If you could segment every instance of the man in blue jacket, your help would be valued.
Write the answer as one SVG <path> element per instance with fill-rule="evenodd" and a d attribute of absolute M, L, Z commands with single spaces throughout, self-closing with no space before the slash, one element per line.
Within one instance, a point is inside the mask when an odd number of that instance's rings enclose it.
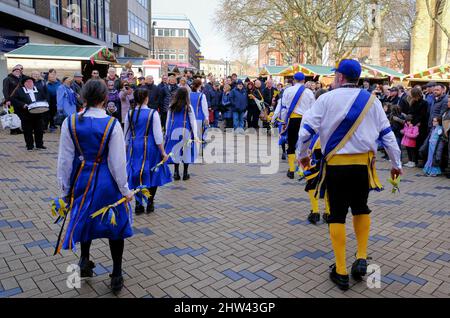
<path fill-rule="evenodd" d="M 244 125 L 244 115 L 247 109 L 248 103 L 248 98 L 246 89 L 244 88 L 243 81 L 239 80 L 235 88 L 230 92 L 231 107 L 233 114 L 233 123 L 235 134 L 245 134 Z"/>
<path fill-rule="evenodd" d="M 448 100 L 448 95 L 445 94 L 446 87 L 442 84 L 440 83 L 435 86 L 434 91 L 435 101 L 430 110 L 429 127 L 431 131 L 433 118 L 439 118 L 443 115 L 447 108 Z"/>
<path fill-rule="evenodd" d="M 219 82 L 215 82 L 214 85 L 213 89 L 210 93 L 210 101 L 209 108 L 211 108 L 214 113 L 214 120 L 212 124 L 213 129 L 214 128 L 218 128 L 220 113 L 220 112 L 222 108 L 222 93 Z"/>

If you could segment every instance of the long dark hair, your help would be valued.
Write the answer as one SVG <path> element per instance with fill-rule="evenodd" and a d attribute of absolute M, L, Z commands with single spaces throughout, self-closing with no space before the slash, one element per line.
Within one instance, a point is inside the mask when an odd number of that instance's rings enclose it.
<path fill-rule="evenodd" d="M 135 107 L 132 107 L 131 110 L 129 120 L 130 125 L 129 126 L 128 130 L 134 131 L 141 112 L 141 108 L 148 97 L 150 92 L 146 89 L 142 88 L 135 89 L 133 94 L 135 103 L 138 107 L 138 112 L 135 120 L 133 122 L 135 110 Z"/>
<path fill-rule="evenodd" d="M 170 109 L 173 113 L 179 112 L 182 110 L 183 106 L 187 107 L 189 113 L 190 109 L 190 97 L 189 93 L 187 89 L 183 87 L 180 87 L 175 93 L 171 102 Z"/>
<path fill-rule="evenodd" d="M 95 107 L 100 104 L 105 102 L 107 100 L 109 91 L 104 81 L 100 79 L 90 79 L 82 88 L 81 93 L 82 99 L 86 102 L 86 106 L 84 111 L 79 115 L 79 119 L 82 120 L 84 115 L 90 107 Z"/>

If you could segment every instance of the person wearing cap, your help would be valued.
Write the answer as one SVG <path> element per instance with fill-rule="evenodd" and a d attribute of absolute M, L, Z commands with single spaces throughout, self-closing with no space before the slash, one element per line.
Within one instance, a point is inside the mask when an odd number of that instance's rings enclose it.
<path fill-rule="evenodd" d="M 281 103 L 282 106 L 280 114 L 280 118 L 283 126 L 281 136 L 287 141 L 288 147 L 287 151 L 289 168 L 287 175 L 289 179 L 294 179 L 296 158 L 295 152 L 297 144 L 302 118 L 305 113 L 311 108 L 315 100 L 313 92 L 305 87 L 305 75 L 300 72 L 294 75 L 294 86 L 285 89 Z"/>
<path fill-rule="evenodd" d="M 5 100 L 5 107 L 8 107 L 7 108 L 11 106 L 11 97 L 12 93 L 20 87 L 20 82 L 23 75 L 23 68 L 21 65 L 17 65 L 13 67 L 12 71 L 3 81 L 3 93 Z M 22 134 L 22 132 L 20 128 L 16 129 L 11 129 L 10 133 L 11 135 L 15 135 Z"/>
<path fill-rule="evenodd" d="M 387 103 L 389 103 L 393 105 L 398 105 L 400 101 L 399 95 L 399 91 L 398 87 L 393 87 L 389 89 L 390 95 L 387 100 Z"/>
<path fill-rule="evenodd" d="M 23 76 L 21 80 L 21 85 L 11 97 L 11 101 L 14 108 L 14 112 L 18 115 L 21 120 L 26 146 L 28 151 L 33 151 L 35 148 L 39 150 L 45 150 L 43 138 L 43 129 L 42 114 L 31 114 L 29 111 L 28 106 L 35 102 L 46 101 L 47 96 L 44 92 L 39 90 L 34 83 L 35 81 L 33 77 Z"/>
<path fill-rule="evenodd" d="M 299 134 L 299 150 L 300 164 L 306 169 L 312 164 L 308 149 L 314 135 L 319 134 L 321 142 L 323 156 L 316 194 L 323 198 L 327 195 L 330 206 L 330 213 L 328 220 L 330 235 L 336 261 L 331 270 L 330 279 L 342 290 L 349 290 L 349 278 L 346 265 L 346 229 L 345 225 L 348 209 L 352 208 L 353 222 L 357 243 L 357 259 L 353 264 L 351 273 L 355 280 L 360 281 L 367 272 L 367 249 L 370 227 L 370 210 L 367 203 L 370 190 L 381 190 L 382 186 L 377 177 L 375 165 L 375 156 L 378 146 L 377 141 L 381 141 L 385 148 L 392 162 L 391 177 L 395 180 L 402 172 L 402 164 L 400 158 L 400 150 L 380 101 L 372 94 L 358 87 L 358 83 L 361 72 L 361 66 L 358 61 L 345 59 L 341 61 L 335 70 L 334 90 L 319 97 L 312 109 L 305 114 Z"/>
<path fill-rule="evenodd" d="M 77 112 L 79 112 L 83 107 L 83 101 L 81 95 L 81 91 L 84 84 L 83 81 L 83 76 L 81 72 L 78 71 L 74 73 L 73 81 L 71 87 L 75 94 L 76 94 L 77 100 Z"/>
<path fill-rule="evenodd" d="M 429 82 L 426 86 L 426 90 L 425 99 L 428 103 L 428 113 L 434 104 L 435 99 L 434 92 L 434 88 L 437 84 L 434 82 Z"/>

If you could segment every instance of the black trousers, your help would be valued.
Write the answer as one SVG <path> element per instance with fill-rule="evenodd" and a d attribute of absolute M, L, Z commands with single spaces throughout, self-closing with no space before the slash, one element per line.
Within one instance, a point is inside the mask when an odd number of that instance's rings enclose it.
<path fill-rule="evenodd" d="M 330 216 L 328 222 L 330 224 L 334 223 L 345 224 L 348 211 L 350 207 L 353 215 L 359 215 L 370 214 L 371 211 L 367 205 L 369 194 L 369 179 L 367 166 L 363 165 L 351 165 L 347 166 L 327 166 L 325 180 L 330 207 Z"/>
<path fill-rule="evenodd" d="M 291 118 L 289 122 L 288 131 L 288 147 L 287 154 L 290 155 L 295 154 L 295 152 L 299 136 L 299 132 L 301 125 L 302 118 Z"/>
<path fill-rule="evenodd" d="M 49 127 L 50 125 L 50 128 L 55 128 L 54 118 L 57 112 L 57 109 L 56 100 L 54 101 L 50 100 L 49 103 L 49 111 L 43 114 L 42 115 L 43 125 L 43 129 L 47 130 Z"/>
<path fill-rule="evenodd" d="M 259 128 L 259 118 L 260 112 L 258 107 L 256 106 L 253 106 L 249 107 L 247 116 L 248 128 L 260 129 Z"/>
<path fill-rule="evenodd" d="M 415 147 L 406 147 L 408 156 L 408 160 L 411 162 L 418 163 L 417 154 L 417 148 Z"/>
<path fill-rule="evenodd" d="M 27 148 L 34 148 L 34 146 L 39 147 L 43 147 L 43 129 L 42 114 L 28 114 L 21 117 L 22 128 Z"/>
<path fill-rule="evenodd" d="M 112 277 L 118 277 L 122 275 L 122 262 L 124 247 L 124 240 L 123 239 L 119 240 L 109 240 L 110 250 L 113 262 L 113 268 Z M 80 243 L 81 247 L 81 258 L 84 259 L 89 260 L 90 256 L 90 249 L 92 241 Z"/>
<path fill-rule="evenodd" d="M 167 128 L 166 127 L 167 116 L 167 112 L 161 111 L 159 113 L 161 121 L 161 123 L 163 130 Z"/>

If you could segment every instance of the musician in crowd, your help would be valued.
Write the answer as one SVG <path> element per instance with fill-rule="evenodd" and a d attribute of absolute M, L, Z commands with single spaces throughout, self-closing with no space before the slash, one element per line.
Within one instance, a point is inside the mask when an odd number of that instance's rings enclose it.
<path fill-rule="evenodd" d="M 29 110 L 37 103 L 42 102 L 46 105 L 46 96 L 43 91 L 38 89 L 35 85 L 35 79 L 24 75 L 21 81 L 21 86 L 11 97 L 15 112 L 21 120 L 26 146 L 28 151 L 33 151 L 34 149 L 43 150 L 48 149 L 44 146 L 43 137 L 43 129 L 42 114 L 35 114 Z M 47 108 L 48 110 L 48 103 Z"/>
<path fill-rule="evenodd" d="M 17 65 L 13 67 L 12 71 L 3 81 L 3 93 L 5 100 L 4 106 L 8 108 L 12 105 L 11 96 L 20 86 L 20 82 L 23 75 L 23 66 L 21 65 Z M 22 134 L 22 132 L 19 127 L 18 129 L 11 129 L 10 133 L 11 135 L 15 135 Z"/>

